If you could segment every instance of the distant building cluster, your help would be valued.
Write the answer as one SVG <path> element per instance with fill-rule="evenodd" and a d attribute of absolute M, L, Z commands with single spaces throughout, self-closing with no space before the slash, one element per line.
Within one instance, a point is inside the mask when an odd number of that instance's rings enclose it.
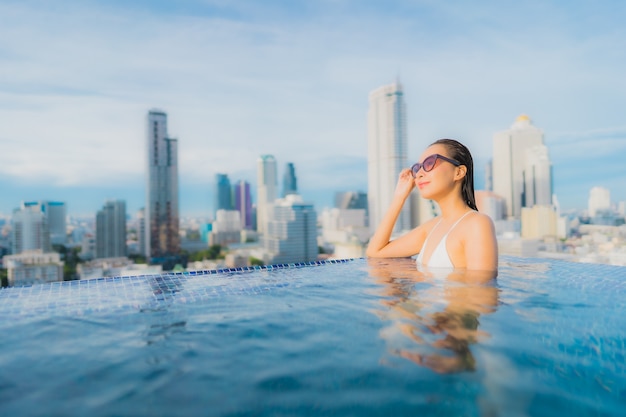
<path fill-rule="evenodd" d="M 166 112 L 156 109 L 149 110 L 146 119 L 146 167 L 145 206 L 132 216 L 128 215 L 125 200 L 107 200 L 91 220 L 68 216 L 66 203 L 56 201 L 25 201 L 7 218 L 0 218 L 0 255 L 7 285 L 17 286 L 73 279 L 89 279 L 107 276 L 133 275 L 174 270 L 248 266 L 252 264 L 281 264 L 313 261 L 322 258 L 362 258 L 369 238 L 389 207 L 400 171 L 409 166 L 406 106 L 402 85 L 397 81 L 370 91 L 367 118 L 367 192 L 355 190 L 336 191 L 333 206 L 319 211 L 299 193 L 295 164 L 285 163 L 280 190 L 277 162 L 273 154 L 260 155 L 256 162 L 256 203 L 252 198 L 252 185 L 243 179 L 232 182 L 227 173 L 215 174 L 214 210 L 203 218 L 182 218 L 179 211 L 178 140 L 169 135 Z M 552 166 L 542 130 L 536 127 L 527 115 L 520 115 L 510 127 L 493 134 L 493 157 L 486 167 L 485 189 L 476 191 L 477 207 L 492 218 L 496 227 L 500 253 L 525 257 L 552 257 L 577 261 L 626 265 L 626 203 L 613 204 L 609 189 L 598 186 L 590 189 L 587 211 L 562 213 L 554 191 Z M 415 192 L 400 214 L 393 233 L 399 235 L 438 215 L 438 207 Z M 194 253 L 207 256 L 190 258 Z"/>

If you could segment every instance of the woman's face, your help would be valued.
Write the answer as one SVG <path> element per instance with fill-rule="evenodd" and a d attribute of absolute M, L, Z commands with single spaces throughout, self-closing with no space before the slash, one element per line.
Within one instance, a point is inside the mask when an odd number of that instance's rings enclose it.
<path fill-rule="evenodd" d="M 434 166 L 431 170 L 427 172 L 423 168 L 418 171 L 415 177 L 415 184 L 423 198 L 430 199 L 435 199 L 443 193 L 447 192 L 454 187 L 454 181 L 456 169 L 455 165 L 438 157 Z M 425 159 L 432 155 L 437 154 L 450 158 L 449 152 L 445 146 L 440 144 L 436 144 L 428 147 L 421 155 L 419 162 L 423 163 Z"/>

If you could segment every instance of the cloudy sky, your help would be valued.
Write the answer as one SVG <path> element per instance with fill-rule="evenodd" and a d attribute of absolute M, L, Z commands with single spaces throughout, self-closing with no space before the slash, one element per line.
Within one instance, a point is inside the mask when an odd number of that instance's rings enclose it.
<path fill-rule="evenodd" d="M 255 185 L 256 158 L 263 153 L 276 156 L 280 176 L 287 161 L 295 164 L 300 193 L 319 209 L 331 205 L 334 191 L 366 190 L 366 120 L 368 92 L 399 77 L 404 87 L 408 113 L 409 157 L 415 160 L 426 146 L 439 137 L 454 137 L 466 143 L 475 154 L 478 189 L 484 185 L 484 166 L 492 156 L 493 133 L 509 128 L 519 114 L 527 114 L 544 133 L 553 164 L 555 192 L 563 208 L 584 208 L 592 186 L 608 187 L 615 202 L 626 200 L 626 3 L 621 1 L 546 1 L 326 0 L 177 0 L 42 1 L 0 0 L 0 213 L 8 213 L 23 200 L 47 199 L 65 201 L 71 214 L 95 213 L 108 198 L 125 199 L 131 214 L 144 205 L 145 119 L 149 108 L 167 111 L 170 135 L 179 139 L 180 193 L 182 214 L 207 214 L 213 209 L 215 173 L 227 173 L 233 182 L 244 178 Z"/>

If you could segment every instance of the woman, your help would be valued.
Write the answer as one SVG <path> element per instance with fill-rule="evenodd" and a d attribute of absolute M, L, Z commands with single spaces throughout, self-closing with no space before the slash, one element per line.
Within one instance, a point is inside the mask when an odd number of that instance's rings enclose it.
<path fill-rule="evenodd" d="M 370 257 L 408 257 L 417 254 L 417 265 L 430 268 L 452 268 L 487 272 L 477 279 L 496 277 L 498 261 L 497 244 L 493 223 L 489 217 L 478 212 L 475 201 L 473 178 L 473 160 L 468 148 L 454 139 L 440 139 L 429 146 L 420 157 L 422 162 L 414 164 L 410 169 L 405 169 L 400 173 L 393 199 L 388 210 L 369 243 L 366 254 Z M 438 204 L 441 214 L 400 237 L 390 242 L 391 233 L 403 206 L 414 187 L 418 188 L 423 198 L 433 200 Z"/>

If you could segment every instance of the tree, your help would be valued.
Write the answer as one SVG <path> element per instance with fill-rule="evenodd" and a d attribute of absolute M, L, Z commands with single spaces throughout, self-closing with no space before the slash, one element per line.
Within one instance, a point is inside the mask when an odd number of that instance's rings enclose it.
<path fill-rule="evenodd" d="M 1 287 L 8 287 L 8 269 L 0 268 L 0 283 Z"/>
<path fill-rule="evenodd" d="M 248 260 L 250 265 L 253 266 L 263 266 L 264 264 L 265 263 L 261 260 L 257 258 L 251 256 Z"/>

